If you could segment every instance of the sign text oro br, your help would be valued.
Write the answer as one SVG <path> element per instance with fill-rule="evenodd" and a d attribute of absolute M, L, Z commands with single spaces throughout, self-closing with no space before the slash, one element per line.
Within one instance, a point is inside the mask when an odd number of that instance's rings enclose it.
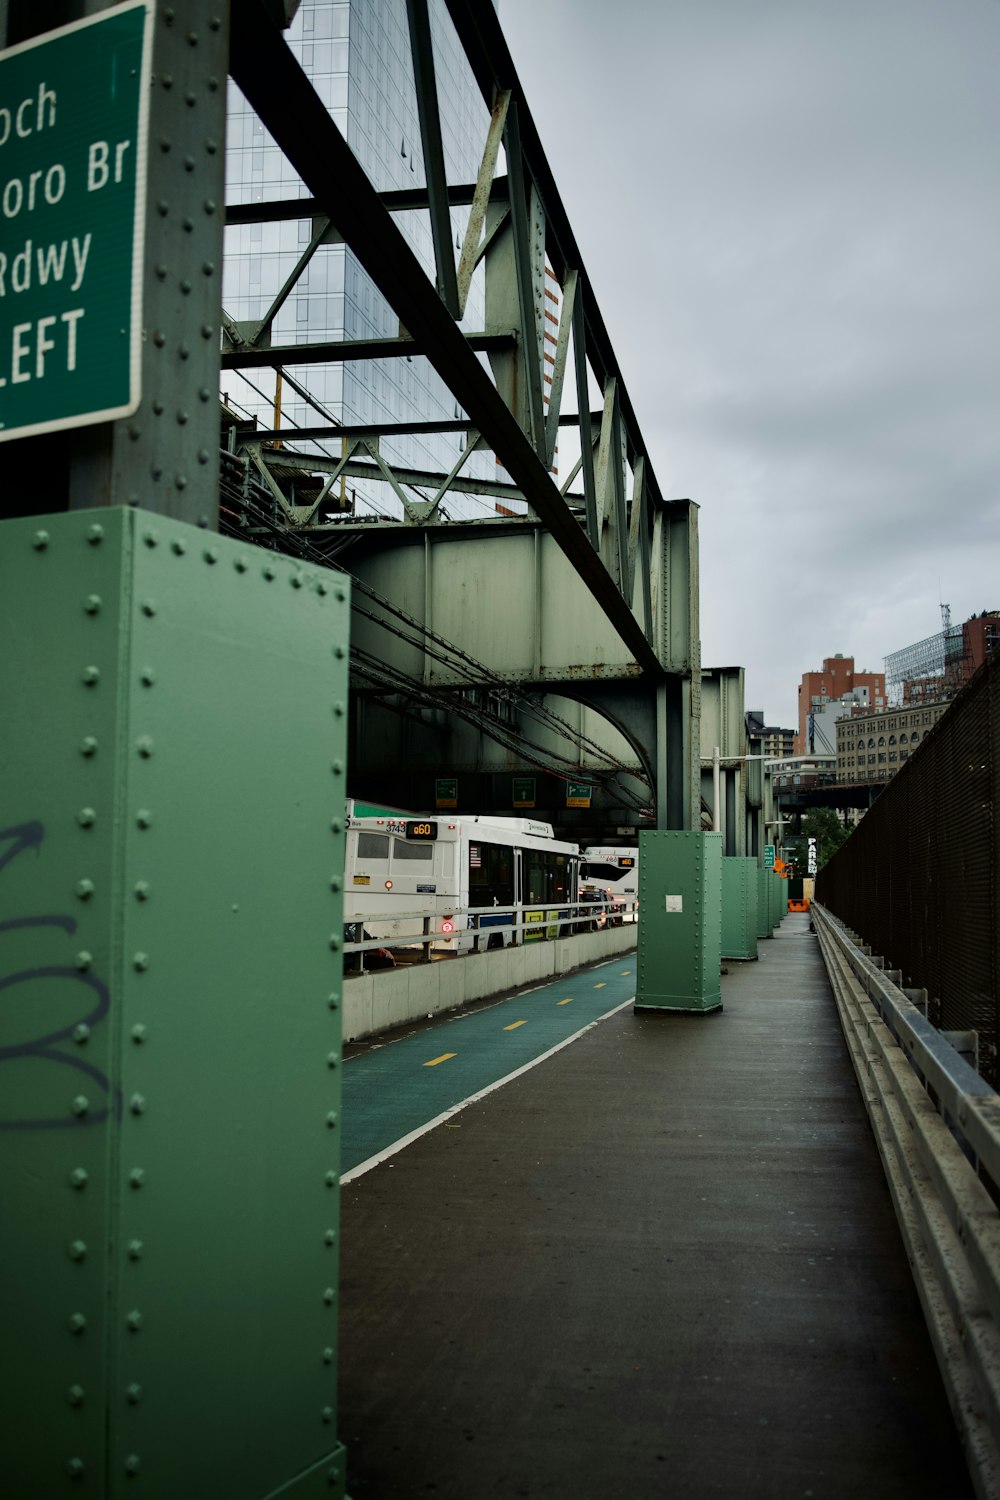
<path fill-rule="evenodd" d="M 138 406 L 141 338 L 141 273 L 145 178 L 149 10 L 148 0 L 135 0 L 0 53 L 0 441 L 125 416 Z"/>

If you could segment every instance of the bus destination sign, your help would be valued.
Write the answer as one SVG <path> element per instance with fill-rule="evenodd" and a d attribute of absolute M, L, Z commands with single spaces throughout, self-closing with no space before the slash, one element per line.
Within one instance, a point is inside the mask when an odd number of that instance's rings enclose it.
<path fill-rule="evenodd" d="M 141 300 L 150 9 L 148 0 L 134 0 L 0 52 L 0 441 L 118 418 L 135 410 L 140 400 Z"/>

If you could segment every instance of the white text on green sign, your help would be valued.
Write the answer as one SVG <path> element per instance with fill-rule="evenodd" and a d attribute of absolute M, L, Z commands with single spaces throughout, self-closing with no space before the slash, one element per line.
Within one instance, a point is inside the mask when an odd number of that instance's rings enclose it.
<path fill-rule="evenodd" d="M 146 39 L 149 12 L 146 0 L 136 0 L 0 53 L 0 440 L 115 418 L 134 410 L 139 400 L 142 222 L 145 183 Z"/>

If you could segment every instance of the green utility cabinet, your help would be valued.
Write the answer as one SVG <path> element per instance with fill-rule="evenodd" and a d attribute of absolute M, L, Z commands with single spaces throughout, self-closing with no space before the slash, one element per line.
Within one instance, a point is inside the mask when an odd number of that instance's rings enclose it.
<path fill-rule="evenodd" d="M 754 858 L 723 856 L 721 863 L 722 891 L 722 957 L 734 959 L 757 959 L 757 867 Z"/>
<path fill-rule="evenodd" d="M 638 975 L 635 1008 L 700 1014 L 721 1009 L 722 865 L 722 834 L 714 833 L 644 831 L 640 835 L 640 915 L 638 935 Z"/>
<path fill-rule="evenodd" d="M 2 1119 L 3 1283 L 8 1293 L 0 1340 L 9 1438 L 0 1457 L 3 1493 L 15 1497 L 63 1495 L 158 1500 L 342 1496 L 344 1467 L 336 1426 L 342 889 L 349 604 L 346 580 L 162 517 L 111 507 L 0 523 L 0 684 L 4 706 L 0 826 L 0 1115 Z"/>
<path fill-rule="evenodd" d="M 758 866 L 757 873 L 758 907 L 757 916 L 757 936 L 762 939 L 772 937 L 775 926 L 772 899 L 772 870 Z"/>

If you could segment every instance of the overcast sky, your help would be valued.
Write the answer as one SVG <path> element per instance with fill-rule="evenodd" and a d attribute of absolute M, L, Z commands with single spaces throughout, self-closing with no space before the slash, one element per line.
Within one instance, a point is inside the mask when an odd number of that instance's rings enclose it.
<path fill-rule="evenodd" d="M 500 0 L 501 22 L 615 349 L 663 494 L 693 498 L 700 505 L 702 662 L 747 667 L 747 707 L 763 707 L 770 723 L 795 724 L 798 678 L 839 650 L 863 668 L 881 671 L 884 655 L 940 629 L 940 600 L 958 621 L 1000 603 L 1000 0 L 512 0 Z"/>

